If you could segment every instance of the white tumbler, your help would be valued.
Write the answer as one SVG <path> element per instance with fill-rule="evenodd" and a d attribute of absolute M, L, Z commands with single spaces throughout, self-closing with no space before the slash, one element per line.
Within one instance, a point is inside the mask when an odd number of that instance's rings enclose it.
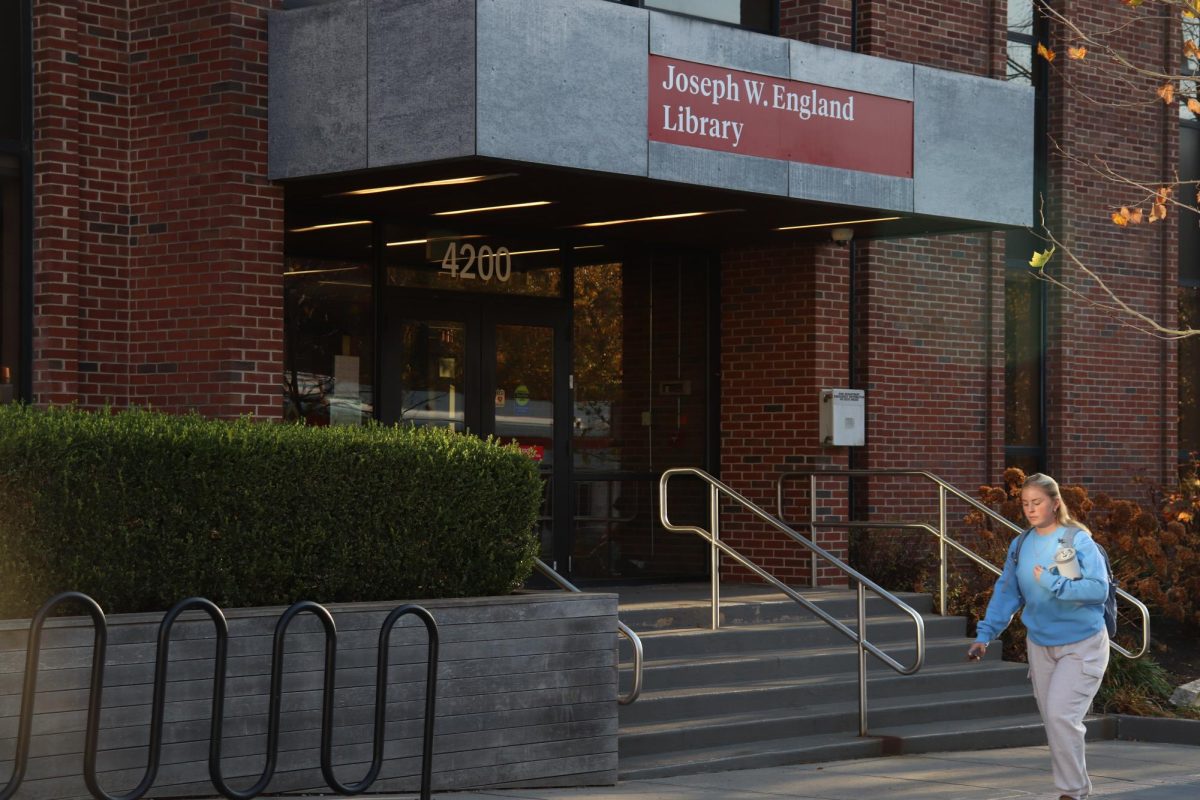
<path fill-rule="evenodd" d="M 1057 550 L 1055 557 L 1055 563 L 1058 569 L 1060 575 L 1068 579 L 1079 579 L 1082 575 L 1077 558 L 1075 548 L 1064 547 Z"/>

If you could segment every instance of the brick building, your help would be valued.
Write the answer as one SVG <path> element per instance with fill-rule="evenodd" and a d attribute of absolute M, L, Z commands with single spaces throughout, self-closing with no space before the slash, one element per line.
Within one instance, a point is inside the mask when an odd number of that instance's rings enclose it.
<path fill-rule="evenodd" d="M 1195 215 L 1115 236 L 1107 217 L 1117 193 L 1086 168 L 1049 149 L 1046 133 L 1069 152 L 1090 152 L 1149 183 L 1197 177 L 1197 120 L 1167 107 L 1121 113 L 1092 105 L 1116 91 L 1100 75 L 1067 80 L 1033 55 L 1036 42 L 1066 43 L 1030 3 L 749 0 L 327 0 L 1 0 L 0 5 L 0 364 L 23 400 L 354 424 L 369 419 L 443 425 L 522 441 L 546 471 L 545 555 L 582 580 L 690 578 L 705 571 L 704 549 L 658 525 L 657 475 L 668 466 L 702 467 L 769 508 L 781 473 L 817 468 L 927 469 L 968 490 L 999 479 L 1006 464 L 1045 469 L 1063 481 L 1121 493 L 1135 474 L 1166 482 L 1189 450 L 1200 448 L 1200 348 L 1143 335 L 1027 275 L 1037 196 L 1058 236 L 1103 271 L 1130 305 L 1166 324 L 1200 324 L 1200 274 Z M 821 514 L 929 512 L 936 497 L 900 480 L 822 484 Z M 825 446 L 817 433 L 822 388 L 865 390 L 865 445 Z M 722 533 L 780 576 L 807 579 L 807 563 L 744 516 L 732 515 Z M 1165 24 L 1126 43 L 1150 64 L 1181 59 L 1181 26 Z M 673 519 L 704 518 L 705 494 L 682 486 Z M 1089 2 L 1085 14 L 1097 23 L 1125 12 Z M 845 531 L 824 530 L 821 541 L 844 553 Z M 788 512 L 807 513 L 807 495 L 798 489 Z"/>

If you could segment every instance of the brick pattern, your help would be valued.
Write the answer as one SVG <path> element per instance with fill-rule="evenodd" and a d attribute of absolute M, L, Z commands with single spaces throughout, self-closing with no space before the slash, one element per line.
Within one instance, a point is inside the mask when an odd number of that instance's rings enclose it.
<path fill-rule="evenodd" d="M 721 479 L 767 510 L 774 512 L 776 478 L 785 472 L 847 464 L 846 448 L 825 448 L 818 443 L 819 389 L 846 386 L 849 371 L 847 250 L 830 245 L 728 250 L 722 254 L 721 371 Z M 721 535 L 757 563 L 786 581 L 809 582 L 808 557 L 801 547 L 742 512 L 723 515 Z M 818 506 L 818 518 L 845 517 L 845 491 L 833 488 Z M 792 484 L 784 517 L 808 519 L 807 492 Z M 816 541 L 840 557 L 846 556 L 844 531 L 821 531 Z M 840 583 L 840 573 L 825 565 L 818 570 L 818 583 Z M 746 577 L 742 570 L 728 568 L 730 578 Z"/>
<path fill-rule="evenodd" d="M 144 0 L 116 6 L 110 2 L 38 3 L 35 8 L 36 231 L 35 401 L 42 403 L 79 401 L 84 407 L 150 405 L 167 411 L 197 410 L 209 416 L 279 416 L 278 377 L 282 346 L 281 254 L 282 191 L 266 181 L 266 66 L 265 11 L 270 2 L 154 2 Z"/>
<path fill-rule="evenodd" d="M 1169 480 L 1174 473 L 1177 430 L 1177 370 L 1175 346 L 1120 325 L 1119 317 L 1056 291 L 1051 295 L 1048 404 L 1050 469 L 1059 480 L 1128 496 L 1132 477 L 1142 475 L 1154 481 Z M 1171 326 L 1178 315 L 1174 289 L 1178 282 L 1177 217 L 1173 209 L 1166 222 L 1120 230 L 1108 218 L 1117 206 L 1139 202 L 1142 194 L 1122 187 L 1051 149 L 1049 221 L 1067 247 L 1107 279 L 1113 291 L 1135 309 Z M 1172 178 L 1178 162 L 1178 125 L 1172 110 L 1157 102 L 1127 107 L 1135 89 L 1114 79 L 1112 71 L 1073 63 L 1065 66 L 1071 81 L 1053 80 L 1050 95 L 1050 132 L 1065 153 L 1077 158 L 1103 159 L 1117 172 L 1152 186 Z M 1179 32 L 1176 25 L 1160 20 L 1151 25 L 1128 28 L 1119 44 L 1135 61 L 1173 72 L 1178 62 Z M 1094 3 L 1067 4 L 1066 13 L 1086 16 L 1091 26 L 1112 28 L 1129 18 L 1124 8 Z M 1068 285 L 1095 301 L 1106 302 L 1099 289 L 1077 271 L 1060 271 Z M 1147 98 L 1154 98 L 1155 80 L 1133 83 Z M 1061 30 L 1051 30 L 1051 44 L 1061 51 L 1068 40 Z"/>

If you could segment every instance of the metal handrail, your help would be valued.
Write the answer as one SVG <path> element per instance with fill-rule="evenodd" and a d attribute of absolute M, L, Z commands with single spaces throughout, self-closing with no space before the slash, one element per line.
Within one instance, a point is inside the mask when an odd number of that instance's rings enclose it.
<path fill-rule="evenodd" d="M 642 689 L 644 652 L 641 638 L 630 628 L 618 619 L 617 624 L 619 634 L 624 635 L 630 642 L 634 650 L 633 685 L 630 692 L 623 697 L 618 697 L 618 704 L 623 705 L 628 705 L 634 702 L 640 695 Z M 535 558 L 535 567 L 546 577 L 564 590 L 576 593 L 581 593 L 580 589 L 539 558 Z"/>
<path fill-rule="evenodd" d="M 783 519 L 784 484 L 790 479 L 810 477 L 810 521 L 806 523 L 813 532 L 819 527 L 840 528 L 902 528 L 927 530 L 939 540 L 939 612 L 944 616 L 946 612 L 947 582 L 947 545 L 998 576 L 1002 574 L 1002 570 L 948 535 L 946 503 L 948 493 L 965 502 L 973 508 L 1018 534 L 1023 533 L 1025 529 L 932 473 L 918 470 L 829 469 L 831 470 L 791 471 L 780 474 L 776 480 L 776 496 L 779 518 Z M 818 477 L 871 477 L 876 476 L 920 477 L 935 483 L 939 492 L 939 526 L 908 522 L 893 523 L 878 521 L 817 522 L 816 517 L 816 482 Z M 1150 620 L 1147 606 L 1128 592 L 1116 586 L 1116 594 L 1138 610 L 1142 619 L 1142 638 L 1140 648 L 1133 652 L 1110 640 L 1110 647 L 1127 658 L 1138 659 L 1148 651 L 1150 636 Z"/>
<path fill-rule="evenodd" d="M 693 533 L 707 540 L 711 545 L 712 629 L 719 629 L 720 586 L 719 577 L 720 554 L 727 555 L 807 609 L 855 643 L 858 649 L 859 735 L 867 736 L 866 653 L 870 653 L 898 673 L 905 675 L 915 674 L 923 665 L 925 654 L 924 620 L 919 613 L 888 591 L 796 531 L 705 471 L 695 468 L 674 468 L 663 471 L 659 484 L 660 501 L 659 505 L 660 521 L 667 531 Z M 823 558 L 857 583 L 857 631 L 851 629 L 720 539 L 719 532 L 720 496 L 727 496 L 762 520 Z M 912 618 L 916 631 L 915 641 L 916 653 L 913 663 L 906 667 L 866 639 L 865 592 L 866 588 Z M 708 483 L 710 495 L 710 532 L 696 526 L 672 524 L 667 516 L 669 479 L 679 475 L 697 477 Z"/>
<path fill-rule="evenodd" d="M 275 771 L 280 726 L 283 640 L 291 620 L 300 613 L 309 612 L 317 615 L 325 629 L 325 675 L 322 704 L 321 769 L 327 784 L 340 795 L 354 795 L 366 791 L 377 778 L 383 761 L 390 635 L 398 619 L 412 613 L 424 622 L 428 636 L 426 693 L 420 798 L 430 800 L 438 650 L 438 633 L 435 621 L 426 609 L 412 604 L 397 607 L 387 617 L 380 632 L 372 763 L 364 780 L 347 786 L 338 781 L 333 772 L 332 753 L 334 693 L 336 661 L 336 628 L 328 609 L 308 600 L 295 603 L 282 614 L 275 627 L 266 762 L 261 778 L 247 791 L 237 791 L 227 785 L 220 769 L 228 637 L 228 624 L 219 607 L 202 597 L 182 600 L 165 614 L 158 631 L 147 767 L 139 784 L 127 794 L 115 799 L 100 787 L 96 769 L 108 626 L 103 609 L 90 597 L 80 592 L 63 592 L 51 598 L 36 613 L 30 627 L 13 774 L 0 792 L 0 800 L 11 800 L 24 780 L 28 760 L 43 626 L 52 609 L 67 602 L 81 603 L 93 621 L 94 635 L 84 755 L 84 780 L 95 800 L 137 800 L 146 794 L 154 782 L 160 762 L 171 627 L 186 610 L 203 610 L 213 621 L 217 636 L 214 664 L 212 715 L 210 725 L 209 774 L 214 787 L 229 800 L 250 800 L 265 791 Z"/>

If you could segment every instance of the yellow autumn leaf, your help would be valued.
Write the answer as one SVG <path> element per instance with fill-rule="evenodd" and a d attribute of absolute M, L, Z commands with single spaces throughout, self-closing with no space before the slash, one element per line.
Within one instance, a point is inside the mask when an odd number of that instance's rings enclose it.
<path fill-rule="evenodd" d="M 1143 209 L 1137 208 L 1130 213 L 1128 219 L 1131 224 L 1141 224 L 1143 221 Z"/>
<path fill-rule="evenodd" d="M 1035 251 L 1029 262 L 1030 267 L 1034 269 L 1043 269 L 1055 252 L 1055 248 L 1053 246 L 1046 250 L 1041 252 Z"/>
<path fill-rule="evenodd" d="M 1048 62 L 1052 62 L 1055 57 L 1055 53 L 1050 50 L 1043 44 L 1039 42 L 1037 46 L 1037 54 L 1042 57 Z"/>
<path fill-rule="evenodd" d="M 1173 82 L 1168 82 L 1159 88 L 1156 93 L 1166 104 L 1171 104 L 1174 99 L 1175 88 Z"/>
<path fill-rule="evenodd" d="M 1157 202 L 1152 204 L 1149 220 L 1152 223 L 1162 219 L 1165 219 L 1167 215 L 1167 208 L 1165 204 L 1160 202 Z"/>
<path fill-rule="evenodd" d="M 1067 49 L 1068 56 L 1073 60 L 1081 60 L 1085 58 L 1088 52 L 1086 46 L 1074 47 L 1069 46 Z"/>
<path fill-rule="evenodd" d="M 1200 116 L 1200 102 L 1193 98 L 1189 98 L 1186 104 L 1189 111 L 1198 116 Z"/>
<path fill-rule="evenodd" d="M 1185 57 L 1200 57 L 1200 47 L 1198 47 L 1195 41 L 1189 39 L 1185 43 L 1183 49 L 1183 53 Z"/>
<path fill-rule="evenodd" d="M 1114 212 L 1111 217 L 1113 223 L 1119 226 L 1127 226 L 1129 219 L 1129 213 L 1128 209 L 1123 207 L 1120 212 Z"/>

